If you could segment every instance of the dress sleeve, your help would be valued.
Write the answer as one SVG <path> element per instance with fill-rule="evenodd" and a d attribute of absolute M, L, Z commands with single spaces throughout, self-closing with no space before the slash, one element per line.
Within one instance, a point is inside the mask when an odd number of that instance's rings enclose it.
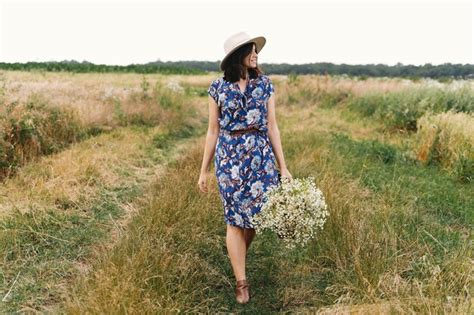
<path fill-rule="evenodd" d="M 267 76 L 266 89 L 266 91 L 269 97 L 275 92 L 273 83 L 271 79 Z"/>
<path fill-rule="evenodd" d="M 207 92 L 208 92 L 208 96 L 209 94 L 216 102 L 218 105 L 218 90 L 217 92 L 218 84 L 218 79 L 215 79 L 210 85 Z"/>

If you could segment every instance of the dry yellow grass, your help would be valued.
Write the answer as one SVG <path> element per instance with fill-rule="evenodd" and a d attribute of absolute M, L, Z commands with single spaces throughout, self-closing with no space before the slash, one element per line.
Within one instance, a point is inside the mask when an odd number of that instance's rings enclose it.
<path fill-rule="evenodd" d="M 410 312 L 418 307 L 422 309 L 456 309 L 432 298 L 417 286 L 427 286 L 436 295 L 436 288 L 445 285 L 445 280 L 457 277 L 455 268 L 449 276 L 436 276 L 422 283 L 408 280 L 401 275 L 421 253 L 426 254 L 429 247 L 412 248 L 411 241 L 402 240 L 392 221 L 393 211 L 403 211 L 409 216 L 414 210 L 411 205 L 404 205 L 403 210 L 387 195 L 379 194 L 364 186 L 361 180 L 347 178 L 340 166 L 348 162 L 325 145 L 316 150 L 311 141 L 313 132 L 322 136 L 334 130 L 334 124 L 319 127 L 315 132 L 307 122 L 308 129 L 302 130 L 300 120 L 282 118 L 287 148 L 299 148 L 288 160 L 294 174 L 314 174 L 331 208 L 331 218 L 321 235 L 318 249 L 313 248 L 297 264 L 286 253 L 275 251 L 267 253 L 270 244 L 258 239 L 253 248 L 259 255 L 252 262 L 257 265 L 258 274 L 252 274 L 253 280 L 263 273 L 276 287 L 259 289 L 259 300 L 251 306 L 254 311 L 271 308 L 265 295 L 278 294 L 280 309 L 306 313 L 319 311 L 309 305 L 322 303 L 322 294 L 338 297 L 336 306 L 319 309 L 320 314 L 389 314 L 393 312 Z M 220 231 L 222 215 L 214 179 L 210 196 L 199 196 L 190 173 L 197 174 L 203 143 L 195 143 L 163 179 L 157 182 L 156 197 L 149 202 L 145 211 L 138 215 L 114 251 L 103 254 L 88 277 L 83 277 L 73 291 L 66 306 L 68 312 L 77 313 L 127 310 L 131 312 L 176 312 L 180 310 L 195 312 L 214 312 L 216 303 L 226 311 L 234 310 L 222 290 L 232 291 L 232 275 L 221 270 L 223 237 Z M 323 292 L 311 279 L 328 271 L 334 272 L 336 278 Z M 357 129 L 356 123 L 346 124 L 338 115 L 330 118 L 351 132 Z M 425 265 L 436 273 L 436 265 L 428 258 Z M 266 269 L 269 261 L 273 261 L 277 267 Z M 316 116 L 320 124 L 326 116 Z M 392 253 L 398 253 L 397 259 L 392 261 Z M 388 298 L 380 300 L 380 294 Z M 371 302 L 360 303 L 360 299 Z"/>
<path fill-rule="evenodd" d="M 196 125 L 201 118 L 195 112 L 202 113 L 202 106 L 196 106 L 195 97 L 183 93 L 180 81 L 181 77 L 168 77 L 158 74 L 147 75 L 133 74 L 88 74 L 6 71 L 1 74 L 2 86 L 0 113 L 0 133 L 5 136 L 0 140 L 1 164 L 0 174 L 2 178 L 11 176 L 18 168 L 41 155 L 55 153 L 73 143 L 98 133 L 127 125 L 162 126 L 172 130 L 183 124 Z"/>
<path fill-rule="evenodd" d="M 142 149 L 152 138 L 153 132 L 147 135 L 129 128 L 117 130 L 111 133 L 101 135 L 74 145 L 69 149 L 54 155 L 44 157 L 20 169 L 15 176 L 6 180 L 0 187 L 0 216 L 5 216 L 14 208 L 23 213 L 31 211 L 36 211 L 66 202 L 73 204 L 88 196 L 92 196 L 102 186 L 111 186 L 122 185 L 125 178 L 122 174 L 123 170 L 135 171 L 138 177 L 150 177 L 150 165 L 140 166 L 144 154 Z M 153 131 L 158 132 L 159 128 Z"/>
<path fill-rule="evenodd" d="M 448 170 L 452 170 L 458 167 L 467 167 L 459 164 L 467 163 L 474 160 L 474 113 L 461 113 L 445 112 L 447 113 L 433 114 L 429 113 L 421 117 L 417 123 L 417 139 L 415 149 L 417 159 L 425 163 L 435 160 L 441 163 L 442 167 Z"/>
<path fill-rule="evenodd" d="M 146 134 L 139 130 L 129 129 L 118 129 L 109 134 L 103 134 L 74 145 L 70 148 L 52 156 L 42 157 L 38 161 L 19 169 L 18 174 L 14 177 L 6 180 L 0 188 L 0 216 L 7 214 L 13 207 L 23 212 L 50 206 L 63 200 L 75 203 L 81 198 L 89 195 L 101 185 L 120 185 L 123 178 L 119 170 L 129 169 L 139 164 L 143 156 L 142 147 L 149 143 L 155 133 L 165 131 L 169 128 L 178 129 L 180 121 L 173 110 L 167 111 L 157 106 L 153 106 L 146 102 L 134 100 L 133 93 L 139 93 L 143 76 L 136 74 L 106 74 L 36 73 L 9 71 L 4 73 L 7 84 L 7 102 L 19 101 L 23 103 L 35 95 L 48 101 L 48 105 L 72 107 L 80 112 L 81 118 L 90 124 L 112 124 L 113 116 L 113 103 L 108 101 L 110 97 L 116 97 L 124 103 L 124 114 L 128 116 L 137 113 L 156 116 L 155 121 L 163 124 L 152 129 Z M 176 80 L 180 82 L 187 77 L 177 76 L 169 78 L 161 74 L 147 76 L 147 80 L 166 87 L 166 82 Z M 203 116 L 208 109 L 195 99 L 189 98 L 185 104 L 186 108 L 193 108 Z M 169 96 L 171 102 L 183 102 L 182 97 L 170 91 Z M 188 117 L 187 120 L 195 120 L 202 116 Z M 203 80 L 199 77 L 193 77 L 197 80 Z"/>
<path fill-rule="evenodd" d="M 151 106 L 149 102 L 145 102 L 139 99 L 144 94 L 142 84 L 144 77 L 149 86 L 149 95 L 157 84 L 162 84 L 167 89 L 166 82 L 182 78 L 180 76 L 168 77 L 161 74 L 109 73 L 104 74 L 86 73 L 27 72 L 15 71 L 6 71 L 2 74 L 5 81 L 5 99 L 7 103 L 17 102 L 21 104 L 26 103 L 31 96 L 40 95 L 50 106 L 69 107 L 77 111 L 86 126 L 99 126 L 104 125 L 115 126 L 114 117 L 116 100 L 120 102 L 125 115 L 131 115 L 135 113 L 140 113 L 145 116 L 161 117 L 167 114 L 158 106 Z"/>
<path fill-rule="evenodd" d="M 302 77 L 297 85 L 289 86 L 286 76 L 271 76 L 276 82 L 278 119 L 288 165 L 294 176 L 315 175 L 331 209 L 331 218 L 321 236 L 303 256 L 294 257 L 280 251 L 273 242 L 258 238 L 252 248 L 252 277 L 258 280 L 257 303 L 250 305 L 249 312 L 285 310 L 307 313 L 318 312 L 312 305 L 337 304 L 319 309 L 320 314 L 389 314 L 393 312 L 412 312 L 416 309 L 442 311 L 456 310 L 449 303 L 435 299 L 449 294 L 457 298 L 465 293 L 468 264 L 460 247 L 446 253 L 441 262 L 433 260 L 436 245 L 422 239 L 423 233 L 403 234 L 407 225 L 411 230 L 436 229 L 440 223 L 424 213 L 416 201 L 401 199 L 399 195 L 405 188 L 389 164 L 386 169 L 367 158 L 360 158 L 368 170 L 354 176 L 345 166 L 356 167 L 358 156 L 351 161 L 329 141 L 331 132 L 347 133 L 357 146 L 357 140 L 375 139 L 383 143 L 403 143 L 409 135 L 383 133 L 376 122 L 362 119 L 347 119 L 342 109 L 323 110 L 315 103 L 302 102 L 296 107 L 284 103 L 289 93 L 297 93 L 303 89 L 340 90 L 363 94 L 378 90 L 395 91 L 405 88 L 403 81 L 370 79 L 359 83 L 346 78 Z M 79 281 L 59 283 L 63 304 L 45 305 L 44 310 L 73 313 L 145 313 L 176 312 L 180 309 L 193 312 L 235 311 L 230 301 L 233 281 L 225 254 L 221 203 L 213 176 L 210 195 L 199 194 L 196 184 L 204 143 L 199 139 L 184 144 L 176 154 L 178 161 L 166 169 L 152 164 L 142 149 L 158 129 L 146 135 L 131 128 L 122 128 L 78 144 L 65 151 L 42 159 L 25 167 L 0 190 L 1 213 L 8 216 L 8 209 L 15 206 L 26 212 L 50 206 L 58 207 L 65 202 L 77 202 L 94 195 L 100 186 L 126 185 L 157 180 L 138 200 L 121 205 L 126 210 L 123 218 L 113 222 L 117 227 L 111 231 L 112 242 L 95 244 L 93 254 L 75 265 L 80 272 Z M 73 75 L 63 77 L 94 90 L 92 94 L 100 95 L 101 91 L 88 81 L 100 84 L 102 77 L 112 86 L 141 86 L 142 75 Z M 206 88 L 216 74 L 204 76 L 147 76 L 148 82 Z M 194 98 L 184 105 L 197 108 L 194 122 L 205 121 L 207 116 L 207 98 Z M 365 181 L 371 175 L 374 182 L 388 174 L 394 178 L 384 183 L 390 188 L 370 189 Z M 91 121 L 105 123 L 112 113 L 106 110 L 97 116 L 84 116 Z M 134 110 L 133 93 L 116 95 L 130 105 L 128 115 Z M 27 75 L 18 74 L 18 81 L 36 81 Z M 420 265 L 430 276 L 426 277 L 414 269 Z M 416 216 L 421 215 L 423 225 L 419 226 Z M 368 174 L 378 168 L 380 174 Z M 413 278 L 407 277 L 406 271 L 412 272 Z M 446 224 L 447 231 L 456 227 Z M 75 107 L 89 106 L 79 102 Z M 271 288 L 263 285 L 270 280 Z M 105 103 L 96 100 L 97 107 Z"/>
<path fill-rule="evenodd" d="M 448 90 L 455 90 L 465 87 L 474 89 L 474 81 L 455 81 L 448 83 L 441 83 L 435 80 L 429 79 L 422 79 L 418 81 L 413 81 L 401 78 L 372 77 L 362 80 L 345 76 L 313 75 L 297 75 L 292 84 L 297 86 L 301 89 L 305 89 L 317 92 L 333 92 L 342 91 L 350 93 L 353 95 L 358 96 L 374 92 L 380 93 L 385 93 L 401 91 L 408 89 L 414 89 L 424 87 L 446 88 Z M 274 78 L 282 82 L 287 82 L 291 84 L 291 79 L 287 76 L 279 75 L 275 75 Z"/>

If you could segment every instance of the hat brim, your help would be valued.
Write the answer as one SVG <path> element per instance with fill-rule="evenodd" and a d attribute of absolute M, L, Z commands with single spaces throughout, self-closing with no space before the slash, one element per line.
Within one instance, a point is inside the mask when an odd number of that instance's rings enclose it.
<path fill-rule="evenodd" d="M 266 38 L 262 36 L 258 36 L 247 40 L 239 44 L 229 52 L 227 54 L 222 60 L 220 64 L 220 69 L 224 71 L 224 68 L 225 64 L 232 53 L 242 46 L 251 42 L 254 42 L 256 46 L 256 52 L 260 54 L 261 49 L 265 46 L 266 40 Z"/>

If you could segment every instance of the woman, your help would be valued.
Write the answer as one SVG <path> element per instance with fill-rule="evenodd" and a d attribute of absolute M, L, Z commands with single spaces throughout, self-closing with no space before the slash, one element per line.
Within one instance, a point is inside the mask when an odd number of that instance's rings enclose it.
<path fill-rule="evenodd" d="M 224 45 L 225 56 L 220 65 L 225 75 L 214 80 L 209 87 L 209 122 L 203 159 L 198 185 L 202 192 L 206 192 L 211 160 L 216 152 L 215 167 L 220 195 L 224 209 L 224 218 L 227 225 L 226 243 L 228 252 L 237 282 L 235 291 L 237 303 L 247 303 L 250 299 L 249 284 L 246 278 L 245 267 L 246 254 L 255 234 L 251 218 L 261 210 L 264 192 L 272 185 L 278 185 L 281 176 L 292 178 L 286 166 L 282 149 L 279 130 L 276 122 L 274 92 L 273 84 L 268 76 L 264 75 L 257 65 L 257 55 L 265 45 L 266 39 L 262 36 L 252 38 L 243 31 L 228 38 Z M 275 168 L 278 161 L 279 170 Z"/>

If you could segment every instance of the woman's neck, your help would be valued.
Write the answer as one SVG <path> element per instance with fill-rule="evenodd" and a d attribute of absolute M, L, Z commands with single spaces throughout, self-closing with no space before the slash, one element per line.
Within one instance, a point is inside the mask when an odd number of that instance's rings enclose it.
<path fill-rule="evenodd" d="M 246 77 L 245 78 L 241 78 L 241 81 L 248 81 L 249 79 L 249 73 L 248 68 L 245 69 Z"/>

